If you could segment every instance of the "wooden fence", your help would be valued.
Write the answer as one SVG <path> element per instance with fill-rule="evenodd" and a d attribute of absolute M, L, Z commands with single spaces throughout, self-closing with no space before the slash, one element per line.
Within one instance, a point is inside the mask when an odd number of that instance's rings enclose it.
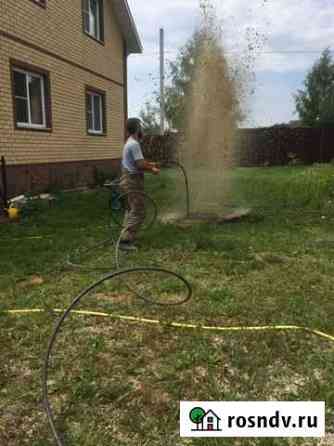
<path fill-rule="evenodd" d="M 247 167 L 254 166 L 263 166 L 267 165 L 272 166 L 286 165 L 292 160 L 297 160 L 304 164 L 323 163 L 330 162 L 334 157 L 334 129 L 330 128 L 303 128 L 273 127 L 272 128 L 248 129 L 239 130 L 236 137 L 235 146 L 236 160 L 239 165 Z"/>
<path fill-rule="evenodd" d="M 298 161 L 304 164 L 310 164 L 334 161 L 334 129 L 324 129 L 273 127 L 274 128 L 246 129 L 238 130 L 235 140 L 235 145 L 234 149 L 236 164 L 245 167 L 286 165 L 293 161 Z M 119 159 L 112 160 L 86 161 L 29 165 L 7 165 L 8 181 L 8 197 L 27 192 L 42 192 L 57 188 L 73 188 L 96 183 L 98 174 L 111 175 L 117 175 L 119 168 Z M 162 136 L 146 136 L 143 146 L 144 153 L 147 158 L 165 165 L 177 158 L 178 141 L 180 137 L 174 134 Z"/>
<path fill-rule="evenodd" d="M 304 164 L 322 163 L 331 162 L 334 158 L 334 128 L 301 128 L 273 127 L 271 128 L 245 129 L 238 130 L 235 140 L 235 145 L 234 149 L 236 164 L 244 167 L 288 165 L 292 160 L 298 161 Z M 174 135 L 166 135 L 164 136 L 146 136 L 144 143 L 144 153 L 147 158 L 166 164 L 170 159 L 175 159 L 177 151 L 178 138 Z"/>
<path fill-rule="evenodd" d="M 171 161 L 175 160 L 177 152 L 178 141 L 178 137 L 172 134 L 168 134 L 163 136 L 158 135 L 156 136 L 146 136 L 144 140 L 143 147 L 144 157 L 152 161 L 161 163 L 163 165 L 167 164 Z"/>

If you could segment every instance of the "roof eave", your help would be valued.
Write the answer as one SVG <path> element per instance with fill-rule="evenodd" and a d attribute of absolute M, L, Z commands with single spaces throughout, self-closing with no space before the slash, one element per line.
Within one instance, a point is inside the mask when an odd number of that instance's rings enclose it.
<path fill-rule="evenodd" d="M 113 0 L 112 2 L 115 14 L 121 29 L 123 36 L 127 49 L 127 54 L 139 54 L 143 52 L 143 48 L 139 34 L 134 20 L 128 4 L 127 0 Z"/>

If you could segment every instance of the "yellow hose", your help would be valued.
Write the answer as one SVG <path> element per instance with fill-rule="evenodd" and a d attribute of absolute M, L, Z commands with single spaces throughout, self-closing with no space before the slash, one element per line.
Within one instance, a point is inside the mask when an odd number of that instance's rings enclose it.
<path fill-rule="evenodd" d="M 199 325 L 173 322 L 166 322 L 158 320 L 128 316 L 118 315 L 110 313 L 97 312 L 93 311 L 78 310 L 70 312 L 78 315 L 99 317 L 138 323 L 154 325 L 161 325 L 179 329 L 195 329 L 205 331 L 230 332 L 239 332 L 288 331 L 302 331 L 327 340 L 334 343 L 334 336 L 328 334 L 323 332 L 306 327 L 294 325 L 277 325 L 269 326 L 271 325 L 257 326 L 232 326 L 228 327 L 212 326 Z M 9 310 L 4 313 L 12 315 L 23 315 L 46 312 L 46 310 L 40 309 L 24 309 L 20 310 Z M 53 312 L 62 314 L 66 310 L 54 309 Z"/>

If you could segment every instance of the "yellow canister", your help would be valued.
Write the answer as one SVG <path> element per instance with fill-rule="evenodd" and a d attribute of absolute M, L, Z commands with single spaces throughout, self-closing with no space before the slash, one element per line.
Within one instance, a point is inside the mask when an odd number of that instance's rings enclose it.
<path fill-rule="evenodd" d="M 8 216 L 10 220 L 18 220 L 19 218 L 19 209 L 17 208 L 14 207 L 7 209 Z"/>

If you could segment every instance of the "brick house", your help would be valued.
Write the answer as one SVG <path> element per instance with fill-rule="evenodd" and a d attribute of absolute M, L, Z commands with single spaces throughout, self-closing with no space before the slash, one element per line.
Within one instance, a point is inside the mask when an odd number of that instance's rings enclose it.
<path fill-rule="evenodd" d="M 68 188 L 92 182 L 98 170 L 109 171 L 117 169 L 124 137 L 124 124 L 127 117 L 127 58 L 129 54 L 142 52 L 142 46 L 126 0 L 0 0 L 0 154 L 5 156 L 8 167 L 9 191 L 10 195 L 28 191 L 46 189 L 52 185 Z"/>

